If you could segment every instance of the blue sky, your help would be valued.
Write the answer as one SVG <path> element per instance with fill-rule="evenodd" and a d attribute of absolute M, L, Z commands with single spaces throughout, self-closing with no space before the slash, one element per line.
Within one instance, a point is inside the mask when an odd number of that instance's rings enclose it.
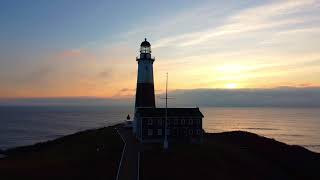
<path fill-rule="evenodd" d="M 29 48 L 34 47 L 38 48 L 44 46 L 50 48 L 70 48 L 95 41 L 108 41 L 116 40 L 131 29 L 141 25 L 146 26 L 152 26 L 157 23 L 149 24 L 143 24 L 152 19 L 158 20 L 162 16 L 169 16 L 192 5 L 190 1 L 163 1 L 160 3 L 155 3 L 156 1 L 90 1 L 85 0 L 73 1 L 58 0 L 56 1 L 43 1 L 37 0 L 19 1 L 12 0 L 8 1 L 1 1 L 0 13 L 2 28 L 1 39 L 4 39 L 8 44 L 17 45 L 26 48 L 22 45 L 30 44 Z"/>
<path fill-rule="evenodd" d="M 254 1 L 242 2 L 239 4 L 234 4 L 230 2 L 227 6 L 219 1 L 193 1 L 189 0 L 153 1 L 90 1 L 86 0 L 72 1 L 67 0 L 47 1 L 34 0 L 22 1 L 8 0 L 10 1 L 1 1 L 0 14 L 0 21 L 2 25 L 0 37 L 1 37 L 1 54 L 14 55 L 17 51 L 28 52 L 37 57 L 42 51 L 47 52 L 77 48 L 93 48 L 121 41 L 127 41 L 136 46 L 145 36 L 154 41 L 170 35 L 177 35 L 182 33 L 202 29 L 209 25 L 219 23 L 221 17 L 225 13 L 229 13 L 240 9 L 247 6 L 253 6 L 258 3 Z M 194 12 L 199 14 L 191 18 L 202 17 L 199 11 L 207 5 L 211 5 L 213 9 L 204 10 L 217 15 L 213 22 L 202 23 L 188 22 L 183 19 L 185 15 L 189 16 Z M 160 28 L 163 24 L 167 26 L 166 29 Z M 182 19 L 175 21 L 180 15 Z M 132 34 L 138 34 L 138 36 L 129 36 Z M 186 27 L 186 29 L 182 28 L 179 24 Z"/>
<path fill-rule="evenodd" d="M 134 95 L 137 68 L 135 58 L 138 54 L 139 44 L 146 36 L 152 45 L 153 55 L 157 58 L 154 65 L 156 92 L 160 94 L 164 90 L 165 73 L 169 72 L 171 90 L 187 89 L 274 88 L 285 86 L 304 88 L 320 86 L 320 2 L 316 0 L 282 1 L 205 1 L 180 0 L 162 1 L 78 1 L 64 0 L 48 1 L 33 0 L 19 1 L 0 1 L 0 81 L 1 85 L 0 96 L 4 98 L 35 97 L 103 97 L 120 98 Z"/>

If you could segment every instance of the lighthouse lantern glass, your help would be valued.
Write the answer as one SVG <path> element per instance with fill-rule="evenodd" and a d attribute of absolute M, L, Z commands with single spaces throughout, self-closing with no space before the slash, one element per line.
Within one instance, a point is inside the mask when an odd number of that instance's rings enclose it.
<path fill-rule="evenodd" d="M 141 46 L 140 51 L 140 53 L 151 53 L 151 49 L 152 48 L 148 47 Z"/>

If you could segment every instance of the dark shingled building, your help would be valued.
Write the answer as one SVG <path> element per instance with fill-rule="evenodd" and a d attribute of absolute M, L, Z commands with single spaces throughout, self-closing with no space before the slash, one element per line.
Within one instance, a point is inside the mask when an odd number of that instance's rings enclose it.
<path fill-rule="evenodd" d="M 202 127 L 202 121 L 203 115 L 198 108 L 167 108 L 167 130 L 169 141 L 173 141 L 177 140 L 182 141 L 195 141 L 199 140 L 202 136 L 203 132 Z M 136 112 L 137 124 L 137 130 L 136 134 L 138 138 L 141 142 L 158 142 L 163 141 L 165 133 L 165 108 L 138 108 Z"/>

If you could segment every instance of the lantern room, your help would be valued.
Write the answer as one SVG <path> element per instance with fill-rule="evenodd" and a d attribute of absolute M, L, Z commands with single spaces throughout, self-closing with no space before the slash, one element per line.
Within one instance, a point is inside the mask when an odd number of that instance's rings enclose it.
<path fill-rule="evenodd" d="M 146 37 L 145 39 L 141 44 L 140 49 L 140 53 L 149 54 L 151 53 L 151 44 L 147 41 Z"/>

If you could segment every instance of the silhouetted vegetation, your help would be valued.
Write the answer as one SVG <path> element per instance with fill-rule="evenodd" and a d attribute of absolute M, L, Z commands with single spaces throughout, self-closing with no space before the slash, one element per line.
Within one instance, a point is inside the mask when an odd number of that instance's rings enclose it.
<path fill-rule="evenodd" d="M 239 131 L 234 132 L 216 133 L 206 134 L 203 144 L 173 144 L 168 152 L 163 152 L 161 144 L 151 145 L 146 145 L 141 155 L 140 178 L 143 180 L 184 179 L 182 180 L 195 179 L 320 179 L 320 155 L 299 146 L 290 146 L 272 139 L 259 136 L 251 133 Z M 29 146 L 15 148 L 2 152 L 8 156 L 0 161 L 0 175 L 1 179 L 75 179 L 115 179 L 120 159 L 123 146 L 122 140 L 113 127 L 107 127 L 77 133 L 54 140 Z"/>
<path fill-rule="evenodd" d="M 84 131 L 60 138 L 55 140 L 37 144 L 30 146 L 20 147 L 8 150 L 4 152 L 7 156 L 6 158 L 0 160 L 0 175 L 1 179 L 31 179 L 35 180 L 40 179 L 90 179 L 115 179 L 120 159 L 123 146 L 123 142 L 113 127 L 106 127 L 104 128 Z"/>
<path fill-rule="evenodd" d="M 255 134 L 238 131 L 230 132 L 211 134 L 206 134 L 203 144 L 176 144 L 172 146 L 169 152 L 163 152 L 162 148 L 158 146 L 151 148 L 142 153 L 141 168 L 141 174 L 142 180 L 157 179 L 175 180 L 180 179 L 186 180 L 191 179 L 270 179 L 320 179 L 320 155 L 299 146 L 290 146 L 272 139 L 259 136 Z"/>

